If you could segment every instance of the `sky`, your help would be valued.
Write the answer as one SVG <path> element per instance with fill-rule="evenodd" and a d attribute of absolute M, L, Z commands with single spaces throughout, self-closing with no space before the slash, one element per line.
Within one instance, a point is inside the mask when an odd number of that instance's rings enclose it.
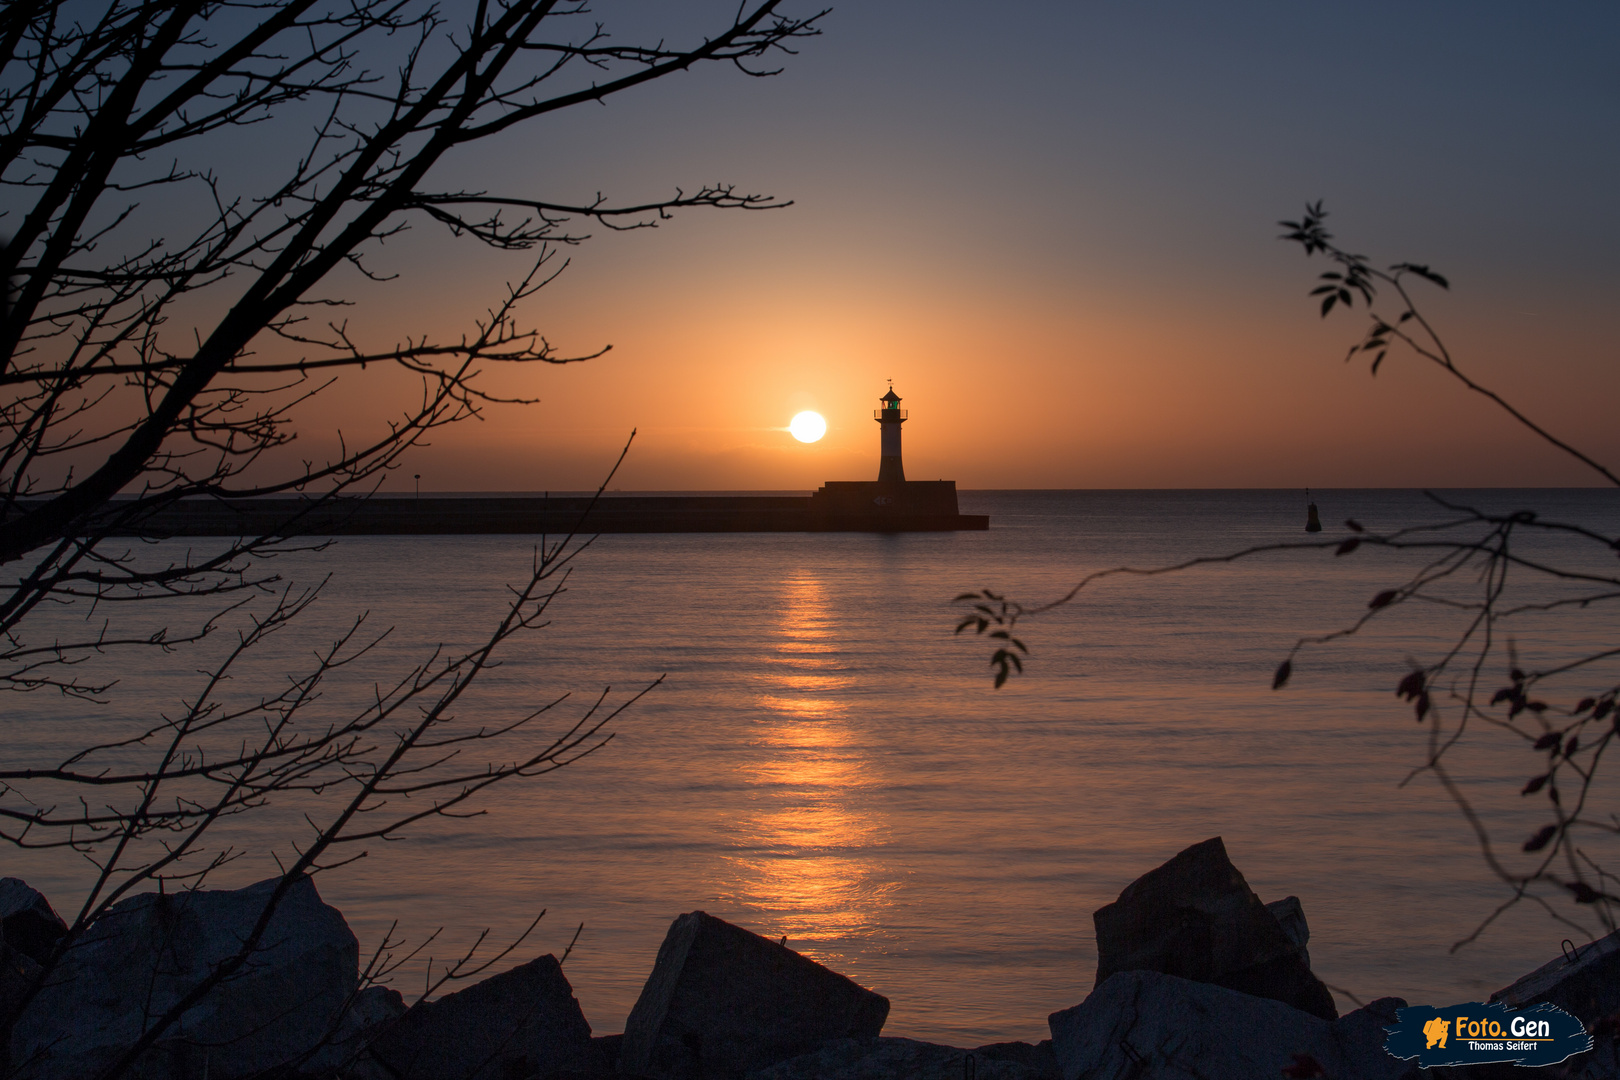
<path fill-rule="evenodd" d="M 1321 319 L 1307 293 L 1325 266 L 1279 240 L 1279 221 L 1322 199 L 1337 238 L 1378 263 L 1426 262 L 1453 283 L 1418 295 L 1461 366 L 1565 438 L 1605 461 L 1620 460 L 1616 424 L 1620 207 L 1620 8 L 1604 3 L 1247 3 L 866 0 L 837 4 L 778 76 L 755 80 L 717 65 L 524 127 L 444 164 L 438 182 L 548 199 L 644 200 L 718 181 L 794 202 L 767 212 L 687 211 L 651 230 L 602 235 L 562 253 L 567 269 L 522 311 L 565 354 L 612 350 L 589 364 L 493 372 L 491 385 L 538 404 L 496 407 L 417 450 L 388 487 L 442 491 L 583 489 L 598 484 L 634 428 L 635 445 L 612 486 L 628 490 L 798 490 L 877 475 L 878 430 L 870 415 L 891 380 L 911 414 L 904 431 L 907 477 L 955 479 L 961 488 L 1424 487 L 1583 485 L 1601 481 L 1414 356 L 1393 354 L 1375 378 L 1343 355 L 1365 326 L 1359 314 Z M 389 283 L 354 283 L 352 325 L 376 338 L 460 334 L 528 263 L 421 223 L 380 253 Z M 600 3 L 595 14 L 620 41 L 652 33 L 690 42 L 726 19 L 730 4 Z M 382 402 L 392 391 L 371 374 L 349 377 L 306 416 L 305 448 Z M 827 438 L 801 445 L 785 429 L 801 408 L 826 415 Z"/>

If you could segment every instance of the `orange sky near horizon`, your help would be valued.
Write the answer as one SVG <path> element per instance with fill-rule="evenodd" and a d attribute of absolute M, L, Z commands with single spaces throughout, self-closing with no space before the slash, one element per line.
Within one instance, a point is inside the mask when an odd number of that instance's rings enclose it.
<path fill-rule="evenodd" d="M 694 235 L 713 221 L 684 222 L 685 233 L 638 257 L 645 289 L 624 289 L 613 259 L 593 260 L 589 245 L 529 313 L 563 353 L 587 352 L 611 343 L 608 355 L 573 366 L 491 370 L 487 382 L 505 395 L 539 398 L 533 405 L 490 406 L 483 420 L 438 432 L 406 461 L 427 490 L 577 490 L 597 486 L 634 428 L 638 437 L 612 486 L 628 490 L 794 490 L 877 475 L 878 431 L 870 415 L 891 378 L 911 415 L 904 432 L 908 477 L 954 479 L 964 488 L 1582 486 L 1598 480 L 1425 362 L 1396 354 L 1373 379 L 1362 362 L 1341 363 L 1362 317 L 1319 319 L 1305 293 L 1318 269 L 1277 244 L 1278 271 L 1256 297 L 1197 296 L 1173 305 L 1127 291 L 1062 293 L 1052 282 L 941 282 L 794 265 L 766 244 L 754 265 L 721 256 L 683 275 Z M 1606 403 L 1617 398 L 1610 335 L 1584 326 L 1578 314 L 1531 317 L 1485 299 L 1440 296 L 1434 305 L 1465 368 L 1593 454 L 1620 457 Z M 785 429 L 801 409 L 818 410 L 830 423 L 823 441 L 801 445 Z M 346 395 L 329 395 L 321 407 L 333 428 L 352 421 Z M 409 490 L 409 477 L 396 473 L 384 490 Z M 742 293 L 751 301 L 741 312 L 727 299 Z"/>

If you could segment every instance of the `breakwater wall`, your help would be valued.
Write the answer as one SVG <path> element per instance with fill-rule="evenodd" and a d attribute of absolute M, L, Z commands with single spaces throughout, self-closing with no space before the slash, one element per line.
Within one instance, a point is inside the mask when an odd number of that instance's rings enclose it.
<path fill-rule="evenodd" d="M 584 497 L 392 497 L 312 499 L 189 499 L 142 511 L 114 505 L 98 517 L 97 525 L 109 535 L 155 537 L 273 535 L 542 534 L 593 533 L 851 531 L 900 532 L 988 529 L 988 516 L 958 514 L 953 483 L 948 498 L 912 498 L 905 492 L 827 499 L 822 492 L 809 496 L 607 496 L 594 501 Z"/>

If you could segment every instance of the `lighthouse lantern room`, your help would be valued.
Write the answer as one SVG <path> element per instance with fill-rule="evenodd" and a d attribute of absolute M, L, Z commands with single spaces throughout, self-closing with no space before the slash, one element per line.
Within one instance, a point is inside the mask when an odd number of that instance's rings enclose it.
<path fill-rule="evenodd" d="M 899 407 L 902 399 L 893 391 L 892 384 L 887 393 L 880 399 L 882 407 L 874 412 L 874 418 L 879 423 L 881 432 L 879 483 L 905 483 L 902 459 L 901 440 L 901 426 L 907 418 L 907 411 Z"/>

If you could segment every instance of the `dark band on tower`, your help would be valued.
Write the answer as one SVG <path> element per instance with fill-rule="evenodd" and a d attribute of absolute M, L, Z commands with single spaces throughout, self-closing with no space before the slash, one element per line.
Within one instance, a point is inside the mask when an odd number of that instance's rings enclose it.
<path fill-rule="evenodd" d="M 901 427 L 907 417 L 907 411 L 899 407 L 901 399 L 891 388 L 880 400 L 884 405 L 874 412 L 874 418 L 880 425 L 881 434 L 879 483 L 892 483 L 903 484 L 905 480 L 902 458 Z"/>

